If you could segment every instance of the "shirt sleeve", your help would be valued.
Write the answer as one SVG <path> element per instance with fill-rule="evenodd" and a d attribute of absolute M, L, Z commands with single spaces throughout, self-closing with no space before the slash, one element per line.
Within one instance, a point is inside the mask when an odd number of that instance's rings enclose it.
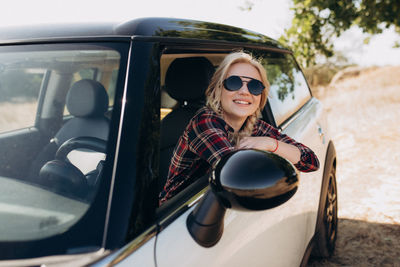
<path fill-rule="evenodd" d="M 212 167 L 225 155 L 235 149 L 229 140 L 227 131 L 225 129 L 225 124 L 215 116 L 200 116 L 198 119 L 193 121 L 191 130 L 188 133 L 188 142 L 189 150 L 196 154 L 201 158 L 207 161 Z"/>
<path fill-rule="evenodd" d="M 255 136 L 265 136 L 272 137 L 282 142 L 296 146 L 300 151 L 301 155 L 300 156 L 300 161 L 293 165 L 300 171 L 303 172 L 311 172 L 315 171 L 319 169 L 319 161 L 317 157 L 313 151 L 308 147 L 303 144 L 296 141 L 285 134 L 281 133 L 277 129 L 266 123 L 260 120 L 258 126 L 255 130 Z"/>

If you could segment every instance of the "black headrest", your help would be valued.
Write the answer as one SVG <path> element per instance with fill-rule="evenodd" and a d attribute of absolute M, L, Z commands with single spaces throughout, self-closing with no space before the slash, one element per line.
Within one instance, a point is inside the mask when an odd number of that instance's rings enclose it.
<path fill-rule="evenodd" d="M 89 117 L 100 116 L 104 114 L 107 110 L 109 101 L 107 92 L 102 84 L 96 81 L 87 79 L 83 79 L 73 84 L 68 93 L 66 103 L 68 109 L 71 114 L 77 117 Z"/>
<path fill-rule="evenodd" d="M 166 74 L 165 87 L 166 90 L 171 97 L 181 102 L 184 101 L 190 101 L 202 98 L 204 98 L 204 94 L 207 87 L 214 72 L 214 68 L 211 62 L 204 57 L 191 57 L 189 58 L 178 58 L 173 61 L 169 67 Z"/>

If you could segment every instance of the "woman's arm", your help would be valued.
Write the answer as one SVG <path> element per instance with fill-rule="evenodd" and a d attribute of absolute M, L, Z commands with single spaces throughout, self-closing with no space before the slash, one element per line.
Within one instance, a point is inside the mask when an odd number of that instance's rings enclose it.
<path fill-rule="evenodd" d="M 272 152 L 280 156 L 285 158 L 294 164 L 298 163 L 300 160 L 301 154 L 299 149 L 295 146 L 291 144 L 286 143 L 270 137 L 260 136 L 254 137 L 244 137 L 240 142 L 237 148 L 250 148 L 263 150 Z"/>
<path fill-rule="evenodd" d="M 258 121 L 251 137 L 243 137 L 238 147 L 241 148 L 250 148 L 259 149 L 275 153 L 287 159 L 294 164 L 294 165 L 299 171 L 306 172 L 311 172 L 319 169 L 319 162 L 317 157 L 312 150 L 303 144 L 296 141 L 285 134 L 281 133 L 277 129 L 262 121 Z"/>
<path fill-rule="evenodd" d="M 228 135 L 225 129 L 225 122 L 221 118 L 214 116 L 207 116 L 207 114 L 202 116 L 193 121 L 191 129 L 188 132 L 188 147 L 190 151 L 191 151 L 199 157 L 207 161 L 211 165 L 209 166 L 214 166 L 222 157 L 230 152 L 235 150 L 235 148 L 228 139 Z"/>

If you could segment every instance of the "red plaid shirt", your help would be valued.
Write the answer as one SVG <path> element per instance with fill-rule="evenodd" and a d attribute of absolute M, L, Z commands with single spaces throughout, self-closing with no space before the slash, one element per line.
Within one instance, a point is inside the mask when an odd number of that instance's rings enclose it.
<path fill-rule="evenodd" d="M 204 107 L 198 111 L 196 115 L 191 120 L 179 140 L 174 152 L 169 169 L 167 180 L 163 190 L 160 194 L 160 204 L 172 197 L 182 190 L 194 180 L 207 174 L 223 156 L 236 149 L 228 139 L 228 132 L 232 133 L 235 131 L 227 123 L 210 108 Z M 294 145 L 299 148 L 301 155 L 300 161 L 294 165 L 299 171 L 306 172 L 316 171 L 319 167 L 319 162 L 313 151 L 304 145 L 295 141 L 286 135 L 281 133 L 276 129 L 262 120 L 258 120 L 255 125 L 252 136 L 265 136 L 272 137 L 283 142 Z"/>

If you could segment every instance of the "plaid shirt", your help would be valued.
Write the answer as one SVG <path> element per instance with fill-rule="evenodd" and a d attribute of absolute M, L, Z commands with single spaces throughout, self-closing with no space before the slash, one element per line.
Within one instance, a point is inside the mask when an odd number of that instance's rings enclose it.
<path fill-rule="evenodd" d="M 228 139 L 228 133 L 233 133 L 234 131 L 222 118 L 209 108 L 205 107 L 198 111 L 196 115 L 191 120 L 179 140 L 174 152 L 169 169 L 169 172 L 165 186 L 159 197 L 160 204 L 177 194 L 196 179 L 208 173 L 223 156 L 236 149 Z M 283 142 L 294 145 L 299 148 L 301 154 L 300 161 L 294 165 L 299 171 L 306 172 L 316 171 L 319 167 L 319 162 L 313 151 L 304 145 L 295 141 L 286 135 L 281 133 L 276 129 L 262 120 L 258 120 L 255 125 L 252 136 L 266 136 L 271 137 Z"/>

